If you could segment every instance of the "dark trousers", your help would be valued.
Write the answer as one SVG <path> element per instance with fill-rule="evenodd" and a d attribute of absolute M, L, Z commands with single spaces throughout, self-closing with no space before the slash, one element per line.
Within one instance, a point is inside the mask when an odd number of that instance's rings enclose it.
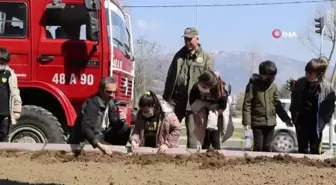
<path fill-rule="evenodd" d="M 220 132 L 219 130 L 209 131 L 211 130 L 206 130 L 205 132 L 205 136 L 204 141 L 202 147 L 202 149 L 208 149 L 210 148 L 210 144 L 215 150 L 220 150 Z"/>
<path fill-rule="evenodd" d="M 197 149 L 197 139 L 194 133 L 195 128 L 194 117 L 192 113 L 191 112 L 187 112 L 187 114 L 185 120 L 186 127 L 187 131 L 187 148 L 192 149 Z"/>
<path fill-rule="evenodd" d="M 108 144 L 115 145 L 120 145 L 125 146 L 129 140 L 131 132 L 131 127 L 127 124 L 126 123 L 124 124 L 117 125 L 112 128 L 104 134 L 104 141 L 108 143 Z"/>
<path fill-rule="evenodd" d="M 303 128 L 299 126 L 295 126 L 296 130 L 297 139 L 298 143 L 298 151 L 299 153 L 308 154 L 310 150 L 311 155 L 312 154 L 321 154 L 321 148 L 322 136 L 323 128 L 319 133 L 319 137 L 317 137 L 316 130 L 315 128 Z"/>
<path fill-rule="evenodd" d="M 185 119 L 185 123 L 187 131 L 187 148 L 192 149 L 197 149 L 197 139 L 194 133 L 194 131 L 195 127 L 193 114 L 189 111 L 186 111 L 186 103 L 182 102 L 175 105 L 175 113 L 179 120 L 181 122 L 184 117 Z"/>
<path fill-rule="evenodd" d="M 9 141 L 9 137 L 8 134 L 9 136 L 10 122 L 10 117 L 8 116 L 0 116 L 0 142 L 7 142 Z"/>
<path fill-rule="evenodd" d="M 276 126 L 255 126 L 257 127 L 252 127 L 253 135 L 253 151 L 257 151 L 270 152 L 272 151 L 272 145 L 271 147 L 273 137 L 274 135 L 274 127 Z"/>

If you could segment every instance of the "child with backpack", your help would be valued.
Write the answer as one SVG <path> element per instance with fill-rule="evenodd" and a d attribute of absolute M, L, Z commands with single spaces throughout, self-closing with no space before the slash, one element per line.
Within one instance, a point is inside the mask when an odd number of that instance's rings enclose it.
<path fill-rule="evenodd" d="M 10 53 L 4 48 L 0 48 L 0 105 L 0 142 L 8 142 L 8 136 L 10 128 L 10 124 L 16 124 L 16 121 L 20 118 L 22 103 L 20 95 L 20 91 L 18 87 L 18 83 L 16 74 L 15 74 L 14 70 L 9 67 L 10 57 Z"/>

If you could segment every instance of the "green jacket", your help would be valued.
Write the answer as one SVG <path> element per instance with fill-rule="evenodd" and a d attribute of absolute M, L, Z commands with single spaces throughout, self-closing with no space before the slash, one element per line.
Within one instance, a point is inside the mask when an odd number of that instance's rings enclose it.
<path fill-rule="evenodd" d="M 253 74 L 249 82 L 246 87 L 245 95 L 243 103 L 243 116 L 242 121 L 244 126 L 248 125 L 255 126 L 276 126 L 276 115 L 278 114 L 281 120 L 285 122 L 290 119 L 290 118 L 282 106 L 280 101 L 278 97 L 277 87 L 275 83 L 273 83 L 269 86 L 265 85 L 258 74 Z"/>
<path fill-rule="evenodd" d="M 213 70 L 214 64 L 213 58 L 207 53 L 203 51 L 200 46 L 194 55 L 190 54 L 189 50 L 185 47 L 183 47 L 176 53 L 170 66 L 167 75 L 163 96 L 164 100 L 165 100 L 171 103 L 173 101 L 178 101 L 180 102 L 185 100 L 185 104 L 188 100 L 188 95 L 193 85 L 198 81 L 198 77 L 206 70 L 209 69 Z"/>

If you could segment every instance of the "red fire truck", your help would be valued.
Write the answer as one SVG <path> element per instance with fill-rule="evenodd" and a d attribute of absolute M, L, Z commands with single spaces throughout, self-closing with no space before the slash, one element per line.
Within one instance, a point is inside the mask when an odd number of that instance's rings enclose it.
<path fill-rule="evenodd" d="M 114 0 L 49 0 L 0 0 L 0 47 L 7 48 L 11 55 L 10 65 L 15 71 L 18 77 L 23 105 L 21 117 L 16 124 L 12 125 L 10 137 L 11 142 L 60 143 L 64 142 L 66 137 L 76 118 L 76 112 L 80 109 L 82 104 L 88 97 L 96 92 L 100 78 L 106 76 L 115 76 L 118 82 L 119 88 L 117 98 L 128 115 L 127 122 L 131 122 L 133 89 L 134 67 L 133 47 L 130 20 L 130 16 L 126 14 Z"/>

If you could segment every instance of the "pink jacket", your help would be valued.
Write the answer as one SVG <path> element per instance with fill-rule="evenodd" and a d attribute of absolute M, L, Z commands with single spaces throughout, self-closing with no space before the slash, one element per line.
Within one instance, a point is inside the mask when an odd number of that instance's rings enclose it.
<path fill-rule="evenodd" d="M 164 115 L 162 120 L 159 121 L 157 134 L 156 135 L 157 147 L 162 146 L 160 145 L 165 144 L 170 148 L 177 148 L 178 146 L 178 141 L 180 134 L 181 130 L 181 126 L 179 121 L 174 112 L 174 110 L 172 106 L 167 102 L 160 97 L 158 97 L 160 101 L 161 107 Z M 134 141 L 140 145 L 138 146 L 143 146 L 144 144 L 144 121 L 142 118 L 142 116 L 138 115 L 136 120 L 135 127 L 132 134 L 131 139 L 131 141 Z"/>

